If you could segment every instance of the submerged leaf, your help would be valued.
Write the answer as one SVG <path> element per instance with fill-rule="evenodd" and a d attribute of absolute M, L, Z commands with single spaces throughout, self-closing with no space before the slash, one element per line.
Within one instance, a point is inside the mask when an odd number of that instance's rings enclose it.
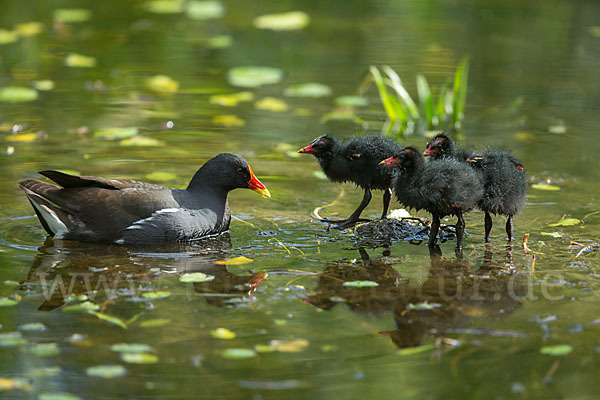
<path fill-rule="evenodd" d="M 364 280 L 360 281 L 348 281 L 343 283 L 344 288 L 345 287 L 362 288 L 367 288 L 376 287 L 380 285 L 376 282 L 367 280 Z"/>
<path fill-rule="evenodd" d="M 323 84 L 314 82 L 310 82 L 308 83 L 304 83 L 293 85 L 285 89 L 284 95 L 290 97 L 311 97 L 315 98 L 328 96 L 332 94 L 331 88 Z"/>
<path fill-rule="evenodd" d="M 175 180 L 177 176 L 173 173 L 169 172 L 167 172 L 156 171 L 145 175 L 145 178 L 152 181 L 159 182 L 165 182 Z"/>
<path fill-rule="evenodd" d="M 222 353 L 222 357 L 228 359 L 236 359 L 234 360 L 242 359 L 246 359 L 253 358 L 257 355 L 256 351 L 252 349 L 240 348 L 232 348 L 226 350 Z"/>
<path fill-rule="evenodd" d="M 279 99 L 272 97 L 266 97 L 257 101 L 254 105 L 256 109 L 272 111 L 276 112 L 280 112 L 287 111 L 289 107 L 286 103 Z"/>
<path fill-rule="evenodd" d="M 120 359 L 128 363 L 139 364 L 152 364 L 157 363 L 159 359 L 156 355 L 149 353 L 140 353 L 121 353 Z"/>
<path fill-rule="evenodd" d="M 238 256 L 240 257 L 235 257 L 233 258 L 215 261 L 215 264 L 224 265 L 240 265 L 253 262 L 254 260 L 251 259 L 243 256 Z"/>
<path fill-rule="evenodd" d="M 254 26 L 260 29 L 269 29 L 279 31 L 283 31 L 303 29 L 310 23 L 310 19 L 309 15 L 301 11 L 293 11 L 291 12 L 273 14 L 269 14 L 258 17 L 254 19 Z"/>
<path fill-rule="evenodd" d="M 88 376 L 105 378 L 108 379 L 122 376 L 126 374 L 127 370 L 123 366 L 119 365 L 100 365 L 96 366 L 90 367 L 86 369 L 86 373 Z"/>
<path fill-rule="evenodd" d="M 559 191 L 560 189 L 560 187 L 544 183 L 536 183 L 538 184 L 533 184 L 532 187 L 533 189 L 549 191 Z"/>
<path fill-rule="evenodd" d="M 38 97 L 38 92 L 34 89 L 25 87 L 11 86 L 7 86 L 0 89 L 0 102 L 10 102 L 14 103 L 19 102 L 27 102 L 36 100 Z"/>
<path fill-rule="evenodd" d="M 127 329 L 127 325 L 122 320 L 117 317 L 112 316 L 98 312 L 94 311 L 90 311 L 90 313 L 94 315 L 98 318 L 105 321 L 118 326 L 124 329 Z"/>
<path fill-rule="evenodd" d="M 115 352 L 124 353 L 142 353 L 151 351 L 153 349 L 149 345 L 145 344 L 137 343 L 118 343 L 110 346 L 110 350 Z"/>
<path fill-rule="evenodd" d="M 573 348 L 571 345 L 565 344 L 560 345 L 546 346 L 545 346 L 540 349 L 540 353 L 543 354 L 555 356 L 560 356 L 568 354 L 572 352 Z"/>
<path fill-rule="evenodd" d="M 215 276 L 205 274 L 200 272 L 195 272 L 197 273 L 188 273 L 184 274 L 179 277 L 179 281 L 184 282 L 190 282 L 197 283 L 210 281 L 214 280 Z"/>
<path fill-rule="evenodd" d="M 550 226 L 554 227 L 558 226 L 571 226 L 580 224 L 582 221 L 578 219 L 574 218 L 566 218 L 563 216 L 559 222 L 547 225 Z"/>
<path fill-rule="evenodd" d="M 179 83 L 168 76 L 164 75 L 155 75 L 155 76 L 148 78 L 145 83 L 147 87 L 154 91 L 161 93 L 174 93 L 178 91 L 179 87 Z"/>
<path fill-rule="evenodd" d="M 241 87 L 258 87 L 264 85 L 277 83 L 283 78 L 283 71 L 277 68 L 261 66 L 244 66 L 240 67 L 237 67 L 230 69 L 227 75 L 227 79 L 230 84 Z"/>
<path fill-rule="evenodd" d="M 65 65 L 69 67 L 80 68 L 88 68 L 95 67 L 97 62 L 95 58 L 93 57 L 83 55 L 74 53 L 69 53 L 65 59 Z"/>
<path fill-rule="evenodd" d="M 203 20 L 210 19 L 219 18 L 223 16 L 225 10 L 221 2 L 217 1 L 197 1 L 193 0 L 188 2 L 186 6 L 185 12 L 188 17 L 195 20 Z"/>
<path fill-rule="evenodd" d="M 87 20 L 91 19 L 92 14 L 91 10 L 87 9 L 67 8 L 63 9 L 56 9 L 53 14 L 53 18 L 55 22 L 70 23 L 75 23 L 89 21 Z"/>
<path fill-rule="evenodd" d="M 94 137 L 99 139 L 110 140 L 119 140 L 123 139 L 130 138 L 138 134 L 138 127 L 125 127 L 123 128 L 109 128 L 98 130 L 94 132 Z"/>
<path fill-rule="evenodd" d="M 209 333 L 215 338 L 226 340 L 234 339 L 236 336 L 236 334 L 230 330 L 226 328 L 219 327 L 214 330 L 213 330 Z"/>

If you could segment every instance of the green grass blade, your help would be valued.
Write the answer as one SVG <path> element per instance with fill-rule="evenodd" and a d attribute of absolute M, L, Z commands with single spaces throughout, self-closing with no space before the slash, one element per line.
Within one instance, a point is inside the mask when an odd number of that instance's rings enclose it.
<path fill-rule="evenodd" d="M 408 112 L 408 116 L 410 117 L 410 120 L 419 120 L 419 111 L 417 106 L 407 91 L 402 84 L 401 80 L 397 73 L 393 69 L 388 66 L 384 66 L 383 70 L 389 79 L 388 84 L 395 90 L 397 94 L 399 99 Z"/>
<path fill-rule="evenodd" d="M 460 61 L 455 73 L 453 89 L 453 108 L 452 121 L 454 128 L 458 128 L 463 117 L 466 98 L 470 60 L 470 56 L 463 56 Z"/>
<path fill-rule="evenodd" d="M 381 101 L 384 107 L 385 112 L 390 120 L 394 121 L 398 119 L 398 116 L 394 106 L 392 104 L 390 99 L 391 97 L 388 92 L 383 81 L 383 78 L 377 67 L 373 66 L 370 66 L 369 69 L 379 93 Z"/>
<path fill-rule="evenodd" d="M 435 112 L 438 119 L 438 123 L 437 125 L 445 123 L 448 119 L 449 114 L 452 112 L 452 108 L 447 106 L 450 105 L 451 107 L 451 102 L 452 101 L 448 102 L 448 90 L 450 83 L 448 79 L 441 87 L 437 100 L 436 105 L 436 110 Z"/>
<path fill-rule="evenodd" d="M 434 114 L 433 97 L 431 92 L 430 87 L 426 79 L 422 74 L 418 74 L 416 78 L 419 101 L 421 107 L 424 111 L 426 120 L 430 129 L 434 127 Z"/>

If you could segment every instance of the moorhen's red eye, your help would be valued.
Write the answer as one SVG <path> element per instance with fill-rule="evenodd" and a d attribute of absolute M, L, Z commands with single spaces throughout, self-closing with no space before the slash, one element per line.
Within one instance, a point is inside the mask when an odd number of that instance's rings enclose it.
<path fill-rule="evenodd" d="M 244 173 L 244 169 L 240 167 L 240 168 L 237 169 L 237 173 L 239 174 L 243 174 Z"/>

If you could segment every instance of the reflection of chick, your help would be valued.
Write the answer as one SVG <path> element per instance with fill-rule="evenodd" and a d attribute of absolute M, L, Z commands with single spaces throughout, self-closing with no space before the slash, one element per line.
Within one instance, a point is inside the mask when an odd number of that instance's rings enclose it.
<path fill-rule="evenodd" d="M 226 266 L 216 265 L 202 272 L 215 277 L 212 281 L 198 283 L 194 283 L 194 290 L 199 293 L 209 294 L 206 298 L 207 303 L 217 307 L 222 307 L 232 305 L 232 300 L 242 299 L 246 296 L 251 295 L 261 281 L 267 277 L 267 273 L 263 272 L 257 272 L 251 275 L 237 275 L 232 273 L 227 270 Z M 220 295 L 227 294 L 232 296 L 210 296 L 210 294 L 214 294 Z"/>
<path fill-rule="evenodd" d="M 464 262 L 444 260 L 437 257 L 432 257 L 429 278 L 419 287 L 415 287 L 405 296 L 397 298 L 394 316 L 397 328 L 393 331 L 384 332 L 398 347 L 408 347 L 420 345 L 426 333 L 441 335 L 449 329 L 467 326 L 471 319 L 477 317 L 495 317 L 511 313 L 520 306 L 527 290 L 524 278 L 517 274 L 508 275 L 499 269 L 495 271 L 488 268 L 484 268 L 472 273 Z M 488 257 L 485 267 L 491 267 Z"/>

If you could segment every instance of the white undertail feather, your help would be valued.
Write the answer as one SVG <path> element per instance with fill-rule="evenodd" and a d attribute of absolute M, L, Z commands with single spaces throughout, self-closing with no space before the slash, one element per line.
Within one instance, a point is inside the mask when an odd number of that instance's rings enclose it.
<path fill-rule="evenodd" d="M 55 238 L 60 239 L 70 231 L 65 224 L 59 219 L 55 212 L 45 205 L 39 204 L 34 201 L 30 202 L 32 203 L 36 209 L 40 214 L 52 232 Z"/>

